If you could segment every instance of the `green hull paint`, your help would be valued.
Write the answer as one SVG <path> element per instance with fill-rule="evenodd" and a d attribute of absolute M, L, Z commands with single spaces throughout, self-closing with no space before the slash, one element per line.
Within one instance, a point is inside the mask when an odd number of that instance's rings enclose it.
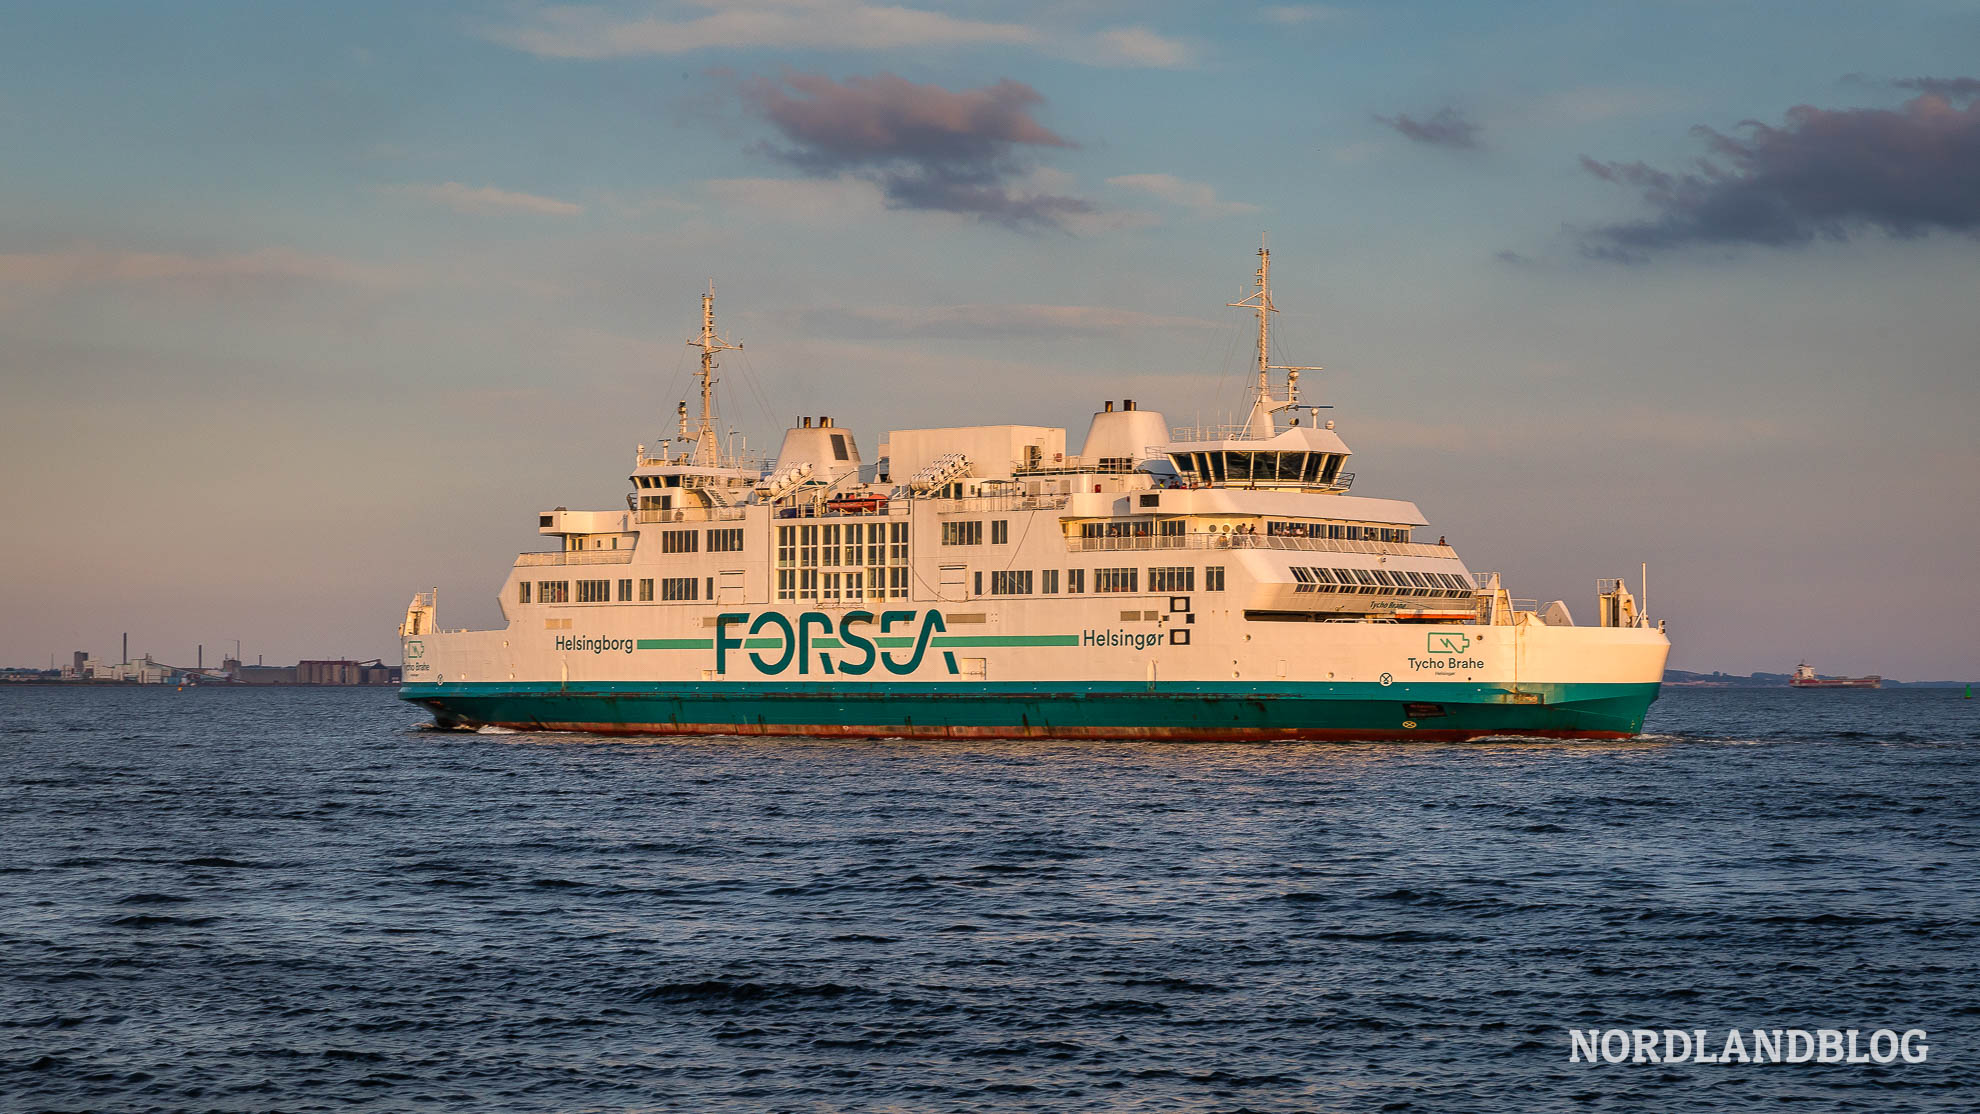
<path fill-rule="evenodd" d="M 946 682 L 937 683 L 661 682 L 407 684 L 400 697 L 430 708 L 440 724 L 640 734 L 707 734 L 944 737 L 1156 738 L 1203 740 L 1295 738 L 1383 739 L 1404 738 L 1459 739 L 1493 735 L 1611 738 L 1636 735 L 1660 687 L 1657 683 L 1524 686 L 1517 695 L 1503 686 L 1421 682 L 1240 684 L 1183 682 L 1058 685 Z"/>

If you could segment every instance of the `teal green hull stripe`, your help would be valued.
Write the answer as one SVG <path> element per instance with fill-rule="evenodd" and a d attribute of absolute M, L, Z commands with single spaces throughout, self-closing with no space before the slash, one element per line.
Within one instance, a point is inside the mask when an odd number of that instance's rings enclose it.
<path fill-rule="evenodd" d="M 939 635 L 928 640 L 936 644 L 962 648 L 968 645 L 1079 645 L 1079 635 Z M 715 639 L 634 639 L 635 649 L 715 649 Z M 784 639 L 745 639 L 742 649 L 784 649 Z M 915 639 L 873 639 L 882 649 L 903 649 L 915 644 Z M 817 637 L 811 641 L 813 649 L 843 649 L 843 643 L 833 637 Z"/>
<path fill-rule="evenodd" d="M 939 647 L 1075 646 L 1080 645 L 1080 635 L 994 635 L 990 636 L 934 636 L 931 640 L 932 645 Z"/>
<path fill-rule="evenodd" d="M 837 681 L 409 683 L 400 697 L 431 707 L 440 722 L 627 732 L 865 735 L 1098 737 L 1121 738 L 1415 737 L 1448 738 L 1520 734 L 1603 737 L 1635 735 L 1660 687 L 1657 683 L 1506 686 L 1442 682 L 1350 683 L 1324 682 L 1086 682 L 865 682 Z"/>

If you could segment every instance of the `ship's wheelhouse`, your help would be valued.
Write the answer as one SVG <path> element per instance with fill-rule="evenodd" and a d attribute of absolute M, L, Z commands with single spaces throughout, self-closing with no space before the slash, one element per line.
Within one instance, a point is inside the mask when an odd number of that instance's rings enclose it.
<path fill-rule="evenodd" d="M 1300 450 L 1242 449 L 1219 449 L 1180 451 L 1172 447 L 1168 455 L 1178 474 L 1187 482 L 1217 485 L 1231 484 L 1261 486 L 1311 488 L 1345 488 L 1352 478 L 1343 483 L 1341 469 L 1346 457 L 1345 453 Z"/>

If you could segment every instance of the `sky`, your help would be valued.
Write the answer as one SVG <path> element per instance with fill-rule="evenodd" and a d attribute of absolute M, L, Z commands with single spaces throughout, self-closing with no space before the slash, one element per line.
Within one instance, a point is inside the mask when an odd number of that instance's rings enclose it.
<path fill-rule="evenodd" d="M 872 454 L 888 429 L 984 422 L 1066 425 L 1075 443 L 1103 400 L 1131 398 L 1181 424 L 1242 408 L 1252 326 L 1238 309 L 1263 234 L 1273 246 L 1277 341 L 1350 444 L 1356 494 L 1412 499 L 1476 571 L 1502 570 L 1515 596 L 1562 600 L 1591 622 L 1596 578 L 1649 572 L 1648 608 L 1669 623 L 1677 669 L 1787 672 L 1803 657 L 1824 672 L 1951 680 L 1980 676 L 1980 312 L 1980 8 L 1966 2 L 1209 4 L 763 0 L 549 5 L 516 3 L 0 4 L 0 664 L 36 665 L 79 648 L 113 661 L 120 643 L 178 664 L 240 644 L 248 658 L 396 657 L 395 627 L 413 590 L 438 585 L 444 626 L 494 625 L 496 591 L 543 508 L 621 506 L 634 445 L 663 437 L 689 384 L 699 293 L 713 279 L 722 331 L 746 346 L 724 360 L 724 422 L 766 449 L 798 415 L 833 415 Z"/>

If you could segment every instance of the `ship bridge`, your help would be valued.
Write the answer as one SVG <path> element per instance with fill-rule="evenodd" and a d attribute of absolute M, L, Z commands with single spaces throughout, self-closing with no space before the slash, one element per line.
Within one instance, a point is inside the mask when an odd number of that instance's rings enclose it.
<path fill-rule="evenodd" d="M 1160 448 L 1186 483 L 1313 492 L 1345 492 L 1352 484 L 1354 474 L 1341 471 L 1351 451 L 1332 429 L 1296 425 L 1263 439 L 1239 435 L 1241 430 L 1176 430 L 1176 439 Z"/>
<path fill-rule="evenodd" d="M 1339 494 L 1352 486 L 1353 474 L 1341 470 L 1350 452 L 1329 421 L 1322 425 L 1318 407 L 1300 403 L 1299 376 L 1302 371 L 1320 371 L 1318 366 L 1271 365 L 1270 316 L 1277 311 L 1270 293 L 1270 249 L 1260 246 L 1255 292 L 1231 307 L 1253 309 L 1257 318 L 1256 381 L 1250 412 L 1242 425 L 1175 430 L 1169 443 L 1151 448 L 1165 457 L 1185 484 Z M 1283 395 L 1273 394 L 1270 377 L 1273 371 L 1286 372 Z M 1281 428 L 1281 414 L 1290 420 Z"/>

